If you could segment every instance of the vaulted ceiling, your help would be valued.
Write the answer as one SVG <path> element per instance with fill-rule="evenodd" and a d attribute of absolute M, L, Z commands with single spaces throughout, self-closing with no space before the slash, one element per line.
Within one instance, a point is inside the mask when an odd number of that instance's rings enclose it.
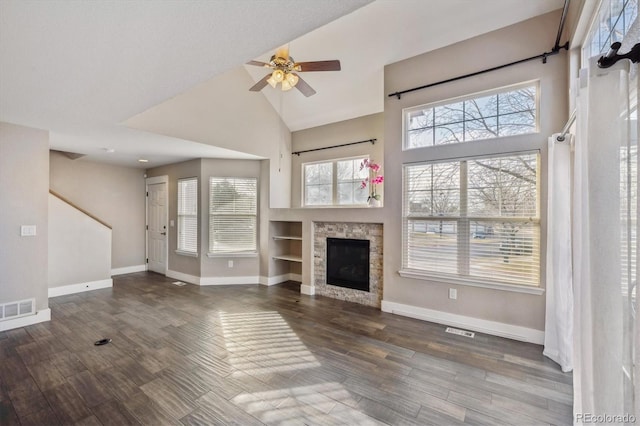
<path fill-rule="evenodd" d="M 138 166 L 137 158 L 152 157 L 155 165 L 196 157 L 257 158 L 254 154 L 212 144 L 157 134 L 123 125 L 132 117 L 146 114 L 152 122 L 154 106 L 170 103 L 180 94 L 206 87 L 209 82 L 234 72 L 243 73 L 249 83 L 263 77 L 265 69 L 243 66 L 250 59 L 267 60 L 279 45 L 290 43 L 291 54 L 299 61 L 338 59 L 342 62 L 342 72 L 304 73 L 304 79 L 319 92 L 308 99 L 296 91 L 283 93 L 268 86 L 254 96 L 265 96 L 292 131 L 382 111 L 384 65 L 484 33 L 562 7 L 562 0 L 376 0 L 328 0 L 158 1 L 132 0 L 125 2 L 106 0 L 83 2 L 60 0 L 0 0 L 0 121 L 50 130 L 52 149 L 82 153 L 92 160 Z M 225 108 L 224 99 L 212 99 L 213 108 Z M 249 90 L 243 81 L 235 90 Z"/>

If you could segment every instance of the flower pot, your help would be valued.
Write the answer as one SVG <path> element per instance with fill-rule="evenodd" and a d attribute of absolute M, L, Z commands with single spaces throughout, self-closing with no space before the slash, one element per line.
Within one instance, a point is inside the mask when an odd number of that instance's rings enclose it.
<path fill-rule="evenodd" d="M 381 207 L 381 200 L 379 199 L 374 198 L 370 198 L 368 202 L 369 207 Z"/>

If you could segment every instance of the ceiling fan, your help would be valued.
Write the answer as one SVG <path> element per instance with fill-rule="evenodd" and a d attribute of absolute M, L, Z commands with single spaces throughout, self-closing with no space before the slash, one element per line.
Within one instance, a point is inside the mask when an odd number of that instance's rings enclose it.
<path fill-rule="evenodd" d="M 260 91 L 269 83 L 274 89 L 280 82 L 282 91 L 287 91 L 295 87 L 306 97 L 313 96 L 316 92 L 312 87 L 297 74 L 297 72 L 322 71 L 337 71 L 341 70 L 340 60 L 315 61 L 311 62 L 295 62 L 293 58 L 289 56 L 288 45 L 278 49 L 275 55 L 272 56 L 269 63 L 253 60 L 247 63 L 249 65 L 259 66 L 273 70 L 248 90 L 253 91 Z"/>

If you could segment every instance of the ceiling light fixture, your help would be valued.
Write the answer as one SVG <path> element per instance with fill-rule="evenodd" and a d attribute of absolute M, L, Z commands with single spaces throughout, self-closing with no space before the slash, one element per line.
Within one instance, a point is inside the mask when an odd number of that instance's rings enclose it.
<path fill-rule="evenodd" d="M 138 158 L 138 162 L 143 163 L 147 163 L 150 161 L 146 159 L 141 159 L 143 158 L 139 159 Z"/>
<path fill-rule="evenodd" d="M 280 82 L 282 91 L 288 91 L 295 87 L 305 96 L 308 97 L 316 93 L 314 89 L 307 84 L 297 73 L 311 71 L 339 71 L 341 67 L 339 60 L 335 60 L 304 62 L 297 63 L 289 54 L 288 46 L 283 46 L 273 55 L 268 63 L 254 60 L 248 62 L 249 65 L 259 66 L 273 70 L 270 74 L 266 75 L 248 90 L 253 91 L 260 91 L 268 84 L 275 89 Z"/>
<path fill-rule="evenodd" d="M 272 63 L 276 64 L 276 69 L 272 73 L 270 77 L 266 80 L 273 88 L 277 87 L 278 83 L 281 83 L 281 87 L 282 91 L 287 91 L 295 87 L 299 79 L 296 75 L 291 73 L 292 69 L 293 69 L 291 60 L 287 61 L 281 58 L 277 58 L 279 61 L 272 57 Z"/>

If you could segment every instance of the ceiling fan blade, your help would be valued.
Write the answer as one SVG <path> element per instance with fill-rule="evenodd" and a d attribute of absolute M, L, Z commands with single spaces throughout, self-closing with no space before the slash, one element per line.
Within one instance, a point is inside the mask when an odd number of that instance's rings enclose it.
<path fill-rule="evenodd" d="M 276 50 L 276 52 L 275 56 L 278 57 L 282 58 L 286 60 L 289 59 L 289 45 L 287 44 L 280 47 Z"/>
<path fill-rule="evenodd" d="M 340 71 L 341 69 L 340 60 L 328 60 L 326 61 L 300 62 L 294 65 L 295 70 L 300 72 L 315 71 Z"/>
<path fill-rule="evenodd" d="M 309 97 L 315 94 L 316 92 L 310 85 L 299 76 L 297 74 L 293 73 L 291 73 L 298 77 L 298 81 L 295 87 L 306 97 Z"/>
<path fill-rule="evenodd" d="M 271 75 L 272 74 L 267 74 L 264 78 L 259 81 L 253 86 L 248 90 L 253 91 L 257 92 L 261 90 L 268 84 L 267 80 Z"/>
<path fill-rule="evenodd" d="M 251 65 L 263 67 L 269 67 L 271 66 L 267 63 L 259 61 L 252 60 L 248 62 L 247 61 L 247 65 Z"/>

